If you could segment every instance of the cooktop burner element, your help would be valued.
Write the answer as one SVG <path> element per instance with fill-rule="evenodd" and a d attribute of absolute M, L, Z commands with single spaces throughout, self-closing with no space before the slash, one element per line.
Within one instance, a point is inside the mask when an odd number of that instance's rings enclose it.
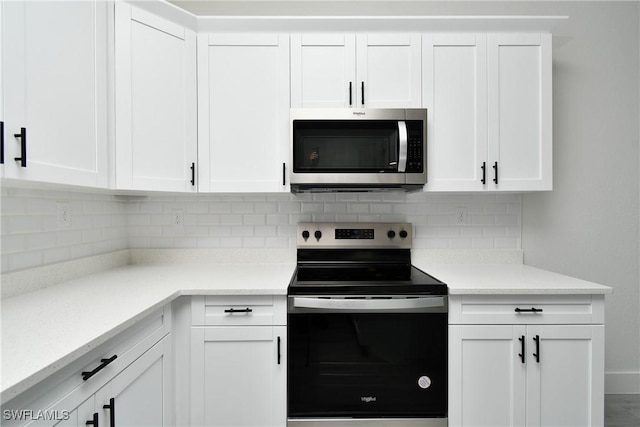
<path fill-rule="evenodd" d="M 412 225 L 407 223 L 301 223 L 298 225 L 297 244 L 297 268 L 289 288 L 289 295 L 447 295 L 447 287 L 442 282 L 411 265 L 411 247 L 413 235 Z"/>

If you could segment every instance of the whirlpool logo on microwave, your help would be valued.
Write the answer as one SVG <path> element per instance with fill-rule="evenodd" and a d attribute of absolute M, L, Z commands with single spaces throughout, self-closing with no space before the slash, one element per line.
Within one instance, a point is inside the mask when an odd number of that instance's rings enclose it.
<path fill-rule="evenodd" d="M 361 402 L 369 403 L 378 401 L 377 400 L 377 397 L 373 396 L 363 396 L 360 398 Z"/>
<path fill-rule="evenodd" d="M 362 116 L 366 115 L 366 112 L 362 111 L 354 111 L 351 113 L 355 116 Z"/>

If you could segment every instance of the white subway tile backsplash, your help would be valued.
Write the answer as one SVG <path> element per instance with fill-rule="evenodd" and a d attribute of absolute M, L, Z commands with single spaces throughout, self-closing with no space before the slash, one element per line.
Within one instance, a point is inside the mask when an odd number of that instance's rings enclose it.
<path fill-rule="evenodd" d="M 295 248 L 297 222 L 411 222 L 414 227 L 414 247 L 424 249 L 488 249 L 521 247 L 521 196 L 496 194 L 366 193 L 312 194 L 206 194 L 130 196 L 12 188 L 2 187 L 2 272 L 8 272 L 128 248 Z M 71 220 L 67 227 L 59 226 L 57 216 L 57 203 L 69 203 Z M 456 210 L 467 209 L 467 224 L 456 224 Z M 183 210 L 183 225 L 173 225 L 173 213 L 175 209 Z"/>

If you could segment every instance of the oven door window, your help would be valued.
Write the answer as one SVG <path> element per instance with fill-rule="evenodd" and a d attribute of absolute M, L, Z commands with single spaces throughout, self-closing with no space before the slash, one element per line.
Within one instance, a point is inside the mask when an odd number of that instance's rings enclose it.
<path fill-rule="evenodd" d="M 352 121 L 344 120 L 340 121 L 322 120 L 296 120 L 293 124 L 293 142 L 294 172 L 355 173 L 367 173 L 394 172 L 398 170 L 399 135 L 398 122 L 390 120 L 362 120 Z"/>
<path fill-rule="evenodd" d="M 289 314 L 289 362 L 288 381 L 289 417 L 445 417 L 447 412 L 447 313 L 423 313 L 417 314 Z"/>

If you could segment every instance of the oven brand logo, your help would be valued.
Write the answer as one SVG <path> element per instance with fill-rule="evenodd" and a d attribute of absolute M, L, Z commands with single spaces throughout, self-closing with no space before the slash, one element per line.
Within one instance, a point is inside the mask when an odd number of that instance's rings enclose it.
<path fill-rule="evenodd" d="M 360 398 L 362 402 L 368 403 L 375 402 L 377 401 L 377 397 L 373 396 L 363 396 Z"/>
<path fill-rule="evenodd" d="M 355 116 L 363 116 L 367 114 L 363 111 L 355 111 L 351 113 Z"/>

